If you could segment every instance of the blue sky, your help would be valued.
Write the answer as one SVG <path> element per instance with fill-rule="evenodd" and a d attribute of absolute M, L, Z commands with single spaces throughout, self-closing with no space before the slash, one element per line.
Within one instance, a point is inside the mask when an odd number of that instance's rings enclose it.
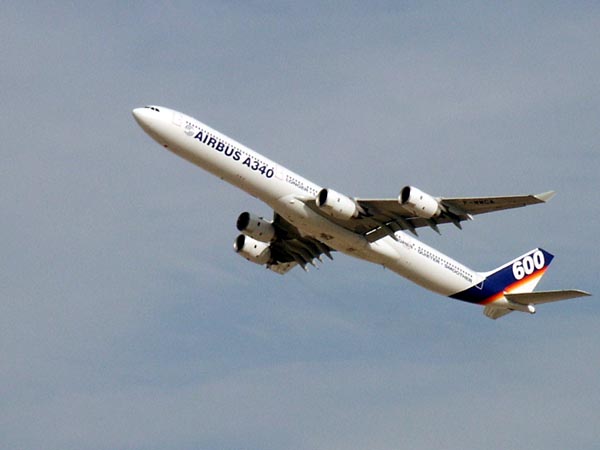
<path fill-rule="evenodd" d="M 237 214 L 246 210 L 269 216 L 268 207 L 158 147 L 134 123 L 130 109 L 147 104 L 165 105 L 188 113 L 310 179 L 354 197 L 394 197 L 406 183 L 445 196 L 513 194 L 557 190 L 557 196 L 546 205 L 480 217 L 460 231 L 446 226 L 441 237 L 424 229 L 422 239 L 475 269 L 488 270 L 540 245 L 557 256 L 539 287 L 544 289 L 577 288 L 600 293 L 597 232 L 600 226 L 597 197 L 600 162 L 597 131 L 600 112 L 600 8 L 593 2 L 300 2 L 147 2 L 49 3 L 8 2 L 0 8 L 0 53 L 2 164 L 0 171 L 1 243 L 0 386 L 0 447 L 60 449 L 390 449 L 597 448 L 600 413 L 600 338 L 597 331 L 600 307 L 595 297 L 539 307 L 538 315 L 512 314 L 496 322 L 485 319 L 480 308 L 436 296 L 378 267 L 340 255 L 307 274 L 297 269 L 282 277 L 242 260 L 232 251 Z"/>

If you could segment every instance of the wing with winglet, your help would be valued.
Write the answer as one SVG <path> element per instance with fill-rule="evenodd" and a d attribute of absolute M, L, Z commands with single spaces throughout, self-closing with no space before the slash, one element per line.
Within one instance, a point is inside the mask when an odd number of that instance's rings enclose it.
<path fill-rule="evenodd" d="M 411 186 L 405 186 L 397 199 L 377 199 L 345 198 L 331 190 L 347 204 L 356 208 L 348 214 L 338 213 L 332 205 L 328 210 L 328 190 L 324 189 L 315 199 L 306 201 L 307 205 L 347 229 L 365 236 L 369 242 L 373 242 L 389 235 L 393 237 L 395 232 L 406 229 L 416 235 L 416 229 L 422 227 L 430 227 L 439 233 L 438 224 L 452 223 L 460 229 L 462 221 L 469 220 L 475 215 L 527 206 L 546 202 L 555 195 L 552 191 L 534 195 L 497 196 L 479 197 L 433 197 Z"/>

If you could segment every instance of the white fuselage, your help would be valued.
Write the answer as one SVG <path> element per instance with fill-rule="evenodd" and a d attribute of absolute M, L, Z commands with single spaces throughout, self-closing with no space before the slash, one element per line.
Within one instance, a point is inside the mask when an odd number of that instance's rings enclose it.
<path fill-rule="evenodd" d="M 481 281 L 483 276 L 402 231 L 395 232 L 395 239 L 389 235 L 371 243 L 365 237 L 344 228 L 309 208 L 303 201 L 315 199 L 321 187 L 224 135 L 199 121 L 181 113 L 162 107 L 147 107 L 134 110 L 134 115 L 139 124 L 152 138 L 174 153 L 267 203 L 276 212 L 296 227 L 304 236 L 310 236 L 343 253 L 381 265 L 410 280 L 432 291 L 448 296 L 467 289 Z"/>

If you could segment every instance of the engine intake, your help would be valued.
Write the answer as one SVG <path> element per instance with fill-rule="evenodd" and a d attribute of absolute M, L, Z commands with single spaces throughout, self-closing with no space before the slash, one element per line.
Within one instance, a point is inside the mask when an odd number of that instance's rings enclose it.
<path fill-rule="evenodd" d="M 271 258 L 271 254 L 270 247 L 268 243 L 261 242 L 243 234 L 241 234 L 236 239 L 233 246 L 236 253 L 237 253 L 249 261 L 261 265 L 267 264 Z"/>
<path fill-rule="evenodd" d="M 435 198 L 412 186 L 405 186 L 401 191 L 398 199 L 400 204 L 418 217 L 428 219 L 436 217 L 440 215 L 442 211 L 440 204 Z"/>
<path fill-rule="evenodd" d="M 236 226 L 239 231 L 261 242 L 270 242 L 276 239 L 276 230 L 272 222 L 268 221 L 249 212 L 242 212 L 236 221 Z"/>
<path fill-rule="evenodd" d="M 316 200 L 316 205 L 327 214 L 335 218 L 346 220 L 359 216 L 360 211 L 359 207 L 354 200 L 331 189 L 322 189 L 318 194 Z"/>

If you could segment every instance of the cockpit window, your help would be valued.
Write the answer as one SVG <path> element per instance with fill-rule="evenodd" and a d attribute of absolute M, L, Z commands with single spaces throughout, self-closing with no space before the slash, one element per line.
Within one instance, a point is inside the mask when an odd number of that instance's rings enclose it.
<path fill-rule="evenodd" d="M 143 108 L 147 109 L 151 109 L 153 111 L 159 112 L 161 111 L 157 108 L 153 106 L 146 106 Z"/>

